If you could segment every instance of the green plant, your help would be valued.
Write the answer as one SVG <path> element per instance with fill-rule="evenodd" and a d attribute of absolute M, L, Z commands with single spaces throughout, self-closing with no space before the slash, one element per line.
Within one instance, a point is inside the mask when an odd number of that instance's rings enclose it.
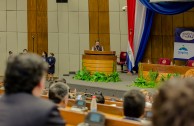
<path fill-rule="evenodd" d="M 136 78 L 136 79 L 132 85 L 133 86 L 139 87 L 142 88 L 153 88 L 157 87 L 157 81 L 156 80 L 159 74 L 158 73 L 158 72 L 149 71 L 147 79 L 143 77 L 143 74 L 140 74 L 140 77 Z"/>
<path fill-rule="evenodd" d="M 107 76 L 107 78 L 106 82 L 117 82 L 121 81 L 120 76 L 119 78 L 119 73 L 118 72 L 115 72 L 111 73 L 111 74 Z"/>
<path fill-rule="evenodd" d="M 150 72 L 149 70 L 148 76 L 151 82 L 152 81 L 156 81 L 157 78 L 159 74 L 158 72 L 155 72 L 151 70 Z"/>
<path fill-rule="evenodd" d="M 83 70 L 79 70 L 73 78 L 77 80 L 82 80 L 89 81 L 91 77 L 90 74 L 90 72 L 86 70 L 86 68 L 81 69 Z"/>
<path fill-rule="evenodd" d="M 90 81 L 95 82 L 105 82 L 107 79 L 107 77 L 105 73 L 97 72 L 95 72 L 92 76 L 91 74 L 91 78 Z"/>
<path fill-rule="evenodd" d="M 82 69 L 84 70 L 79 70 L 73 78 L 77 80 L 81 80 L 95 82 L 117 82 L 121 81 L 120 76 L 119 78 L 119 74 L 118 72 L 114 72 L 108 75 L 104 73 L 100 72 L 95 72 L 95 73 L 91 75 L 89 71 L 86 70 L 86 68 Z"/>

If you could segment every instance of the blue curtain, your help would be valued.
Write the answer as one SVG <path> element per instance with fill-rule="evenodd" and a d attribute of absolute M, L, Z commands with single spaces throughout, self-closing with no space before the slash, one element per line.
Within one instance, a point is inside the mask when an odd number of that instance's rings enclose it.
<path fill-rule="evenodd" d="M 145 47 L 146 48 L 150 33 L 152 25 L 155 12 L 154 12 L 149 9 L 147 9 L 146 12 L 145 22 L 144 29 L 141 40 L 137 55 L 135 63 L 135 70 L 138 70 L 138 64 L 142 59 L 145 51 Z"/>
<path fill-rule="evenodd" d="M 170 2 L 171 3 L 167 2 L 155 3 L 150 3 L 149 0 L 141 0 L 139 1 L 149 9 L 155 12 L 162 14 L 169 15 L 181 13 L 186 11 L 192 8 L 193 6 L 194 8 L 194 2 Z"/>

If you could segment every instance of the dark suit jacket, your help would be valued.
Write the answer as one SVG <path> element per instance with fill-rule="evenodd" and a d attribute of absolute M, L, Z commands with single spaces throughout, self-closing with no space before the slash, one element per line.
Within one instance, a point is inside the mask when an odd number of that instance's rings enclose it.
<path fill-rule="evenodd" d="M 0 126 L 63 126 L 66 124 L 65 123 L 62 118 L 61 118 L 58 110 L 55 104 L 49 101 L 41 99 L 29 94 L 23 93 L 17 93 L 19 94 L 5 95 L 0 98 Z"/>

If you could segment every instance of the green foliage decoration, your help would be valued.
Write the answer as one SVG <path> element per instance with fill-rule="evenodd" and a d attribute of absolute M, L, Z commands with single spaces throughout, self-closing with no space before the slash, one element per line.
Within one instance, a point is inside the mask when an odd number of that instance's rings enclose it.
<path fill-rule="evenodd" d="M 144 77 L 140 72 L 140 76 L 137 78 L 135 80 L 131 86 L 133 86 L 141 88 L 156 88 L 160 86 L 161 82 L 166 81 L 172 78 L 173 77 L 180 77 L 180 74 L 176 73 L 170 74 L 170 73 L 165 76 L 163 75 L 162 74 L 159 80 L 157 79 L 159 76 L 159 74 L 156 70 L 156 72 L 151 70 L 151 72 L 150 70 L 147 77 Z"/>
<path fill-rule="evenodd" d="M 120 77 L 118 72 L 113 72 L 110 74 L 108 74 L 108 75 L 102 72 L 95 72 L 94 74 L 90 74 L 90 72 L 85 69 L 87 68 L 82 69 L 84 70 L 79 70 L 73 78 L 77 80 L 89 81 L 94 82 L 117 82 L 121 81 Z"/>

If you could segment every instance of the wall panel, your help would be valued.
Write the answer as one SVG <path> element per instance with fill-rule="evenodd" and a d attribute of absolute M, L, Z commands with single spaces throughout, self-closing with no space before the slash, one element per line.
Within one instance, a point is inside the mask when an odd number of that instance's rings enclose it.
<path fill-rule="evenodd" d="M 40 54 L 43 52 L 41 51 L 48 51 L 48 24 L 47 7 L 47 0 L 29 0 L 27 1 L 28 13 L 28 46 L 28 50 L 32 52 L 34 52 Z"/>
<path fill-rule="evenodd" d="M 90 48 L 94 45 L 95 41 L 93 41 L 99 39 L 102 45 L 103 45 L 105 50 L 110 50 L 110 30 L 109 13 L 109 0 L 88 0 L 89 4 L 89 23 L 90 41 Z"/>

